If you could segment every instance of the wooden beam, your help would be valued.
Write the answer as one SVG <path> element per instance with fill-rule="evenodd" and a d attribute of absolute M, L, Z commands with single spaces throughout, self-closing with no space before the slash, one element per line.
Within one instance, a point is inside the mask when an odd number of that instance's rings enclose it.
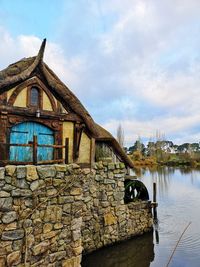
<path fill-rule="evenodd" d="M 65 164 L 68 164 L 69 162 L 69 138 L 65 138 Z"/>
<path fill-rule="evenodd" d="M 37 137 L 35 134 L 33 137 L 33 164 L 36 165 L 37 165 L 37 148 L 38 144 L 37 141 Z"/>

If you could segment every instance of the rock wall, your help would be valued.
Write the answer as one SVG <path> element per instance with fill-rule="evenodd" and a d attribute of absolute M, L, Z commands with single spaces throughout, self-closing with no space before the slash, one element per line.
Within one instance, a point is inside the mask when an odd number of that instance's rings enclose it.
<path fill-rule="evenodd" d="M 119 163 L 115 164 L 111 163 L 96 163 L 95 168 L 92 172 L 87 174 L 84 178 L 83 187 L 83 212 L 82 235 L 82 245 L 85 252 L 89 252 L 97 249 L 101 247 L 115 243 L 143 233 L 151 230 L 152 224 L 151 203 L 147 201 L 140 201 L 124 204 L 124 179 L 126 172 L 126 170 L 123 163 Z"/>
<path fill-rule="evenodd" d="M 0 266 L 50 266 L 76 267 L 80 266 L 82 252 L 88 252 L 109 244 L 123 240 L 135 235 L 141 234 L 146 231 L 150 230 L 152 223 L 150 203 L 146 202 L 137 202 L 125 205 L 123 200 L 124 194 L 124 182 L 125 169 L 123 164 L 107 164 L 97 163 L 93 169 L 81 169 L 77 164 L 63 165 L 37 166 L 7 166 L 4 168 L 0 168 L 0 230 L 1 234 L 0 247 Z"/>

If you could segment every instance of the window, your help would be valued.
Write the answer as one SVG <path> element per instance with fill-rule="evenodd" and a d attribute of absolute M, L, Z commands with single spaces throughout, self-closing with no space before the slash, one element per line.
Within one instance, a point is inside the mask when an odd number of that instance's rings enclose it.
<path fill-rule="evenodd" d="M 38 107 L 39 105 L 39 91 L 37 87 L 32 87 L 30 91 L 30 105 L 33 106 Z"/>

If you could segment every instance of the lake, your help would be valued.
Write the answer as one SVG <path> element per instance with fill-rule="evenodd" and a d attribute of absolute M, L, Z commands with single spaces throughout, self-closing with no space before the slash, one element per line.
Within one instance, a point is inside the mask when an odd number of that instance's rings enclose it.
<path fill-rule="evenodd" d="M 82 266 L 85 267 L 166 267 L 172 253 L 180 237 L 187 225 L 191 222 L 180 242 L 168 267 L 200 267 L 200 171 L 186 168 L 177 169 L 170 167 L 163 167 L 156 170 L 141 170 L 139 179 L 146 185 L 152 200 L 153 182 L 157 183 L 158 221 L 158 225 L 155 225 L 153 232 L 132 239 L 110 247 L 104 248 L 84 257 Z"/>

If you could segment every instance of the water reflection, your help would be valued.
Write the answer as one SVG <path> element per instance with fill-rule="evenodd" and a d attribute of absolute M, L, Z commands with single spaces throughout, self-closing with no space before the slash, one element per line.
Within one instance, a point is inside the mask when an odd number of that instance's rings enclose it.
<path fill-rule="evenodd" d="M 114 267 L 149 267 L 151 262 L 154 260 L 154 254 L 153 233 L 151 232 L 144 235 L 118 244 L 113 246 L 104 248 L 97 251 L 89 255 L 83 257 L 82 267 Z"/>

